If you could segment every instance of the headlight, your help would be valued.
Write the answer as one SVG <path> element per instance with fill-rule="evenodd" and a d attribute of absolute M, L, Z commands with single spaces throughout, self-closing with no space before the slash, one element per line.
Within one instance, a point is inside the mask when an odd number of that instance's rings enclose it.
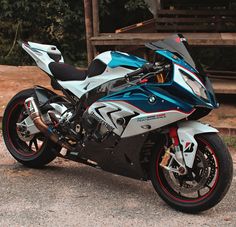
<path fill-rule="evenodd" d="M 185 72 L 183 70 L 179 70 L 181 74 L 181 75 L 184 80 L 196 95 L 206 100 L 208 100 L 207 93 L 206 94 L 206 89 L 199 83 L 193 78 Z"/>

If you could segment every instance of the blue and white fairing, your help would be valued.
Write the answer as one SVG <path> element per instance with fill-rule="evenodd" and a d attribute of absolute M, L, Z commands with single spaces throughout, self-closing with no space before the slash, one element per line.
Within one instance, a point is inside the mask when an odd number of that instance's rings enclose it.
<path fill-rule="evenodd" d="M 138 57 L 124 53 L 115 51 L 107 51 L 100 54 L 94 59 L 92 63 L 98 61 L 104 65 L 105 65 L 104 69 L 101 74 L 92 77 L 88 76 L 85 80 L 81 81 L 58 81 L 60 85 L 66 89 L 70 90 L 73 94 L 80 98 L 85 94 L 97 87 L 101 86 L 103 84 L 116 79 L 124 78 L 126 74 L 131 72 L 143 66 L 147 61 Z"/>
<path fill-rule="evenodd" d="M 200 75 L 199 70 L 186 48 L 180 36 L 176 35 L 174 39 L 177 43 L 177 47 L 173 49 L 173 37 L 167 41 L 168 45 L 163 40 L 164 44 L 160 42 L 149 44 L 158 54 L 163 56 L 171 61 L 172 65 L 172 71 L 170 80 L 166 83 L 161 84 L 148 82 L 129 87 L 108 95 L 100 99 L 89 107 L 88 112 L 94 114 L 99 118 L 106 121 L 113 129 L 116 134 L 122 137 L 127 137 L 143 133 L 160 128 L 190 116 L 195 112 L 198 117 L 204 114 L 205 109 L 209 110 L 217 107 L 217 105 L 212 88 L 210 86 L 207 76 Z M 109 59 L 108 65 L 113 65 L 118 68 L 127 62 L 132 66 L 142 64 L 142 60 L 138 59 L 136 64 L 136 59 L 132 57 L 131 63 L 124 58 L 124 61 L 114 60 Z M 123 119 L 124 123 L 128 118 L 127 126 L 119 125 L 119 119 Z M 166 47 L 166 49 L 161 49 L 161 47 Z M 157 49 L 157 43 L 159 46 Z"/>
<path fill-rule="evenodd" d="M 172 66 L 171 78 L 167 82 L 162 84 L 158 83 L 150 82 L 138 84 L 107 95 L 91 105 L 88 109 L 88 113 L 93 115 L 102 122 L 106 122 L 110 127 L 113 132 L 123 138 L 134 136 L 158 129 L 163 127 L 167 129 L 170 124 L 175 123 L 178 127 L 178 136 L 183 149 L 183 156 L 186 166 L 192 168 L 197 150 L 198 145 L 194 135 L 205 133 L 215 133 L 217 130 L 207 125 L 194 121 L 182 121 L 188 118 L 197 119 L 208 113 L 209 110 L 218 107 L 213 90 L 210 84 L 209 80 L 200 67 L 196 65 L 189 53 L 184 44 L 185 40 L 182 36 L 177 35 L 168 40 L 150 44 L 156 53 L 168 59 Z M 123 65 L 125 63 L 116 61 L 116 67 L 120 67 L 117 64 Z M 190 143 L 191 145 L 191 152 L 187 151 Z"/>
<path fill-rule="evenodd" d="M 166 40 L 148 44 L 147 46 L 152 49 L 159 55 L 163 56 L 166 60 L 164 64 L 168 69 L 168 79 L 162 83 L 147 80 L 141 83 L 127 83 L 125 76 L 129 73 L 142 67 L 148 61 L 122 52 L 110 51 L 105 52 L 97 56 L 89 66 L 88 73 L 82 80 L 68 80 L 62 81 L 54 77 L 63 88 L 76 96 L 82 100 L 89 100 L 85 114 L 85 120 L 87 115 L 101 124 L 100 133 L 107 132 L 116 134 L 121 138 L 125 138 L 142 134 L 158 129 L 164 133 L 168 132 L 168 127 L 173 123 L 178 126 L 178 137 L 183 148 L 187 148 L 189 144 L 193 144 L 193 149 L 189 154 L 184 153 L 184 159 L 187 166 L 191 168 L 195 159 L 195 155 L 197 150 L 197 143 L 194 136 L 198 134 L 210 132 L 217 132 L 217 130 L 211 127 L 189 119 L 195 120 L 205 115 L 210 110 L 217 107 L 214 93 L 208 78 L 203 71 L 190 54 L 184 37 L 180 35 L 176 35 Z M 53 77 L 54 76 L 50 69 L 49 64 L 55 61 L 54 57 L 59 57 L 59 62 L 63 63 L 63 58 L 55 46 L 45 45 L 34 43 L 23 43 L 22 46 L 35 60 L 39 67 Z M 90 68 L 94 68 L 94 74 L 90 74 Z M 158 76 L 155 72 L 152 76 Z M 183 120 L 188 118 L 188 122 Z M 109 89 L 113 87 L 117 89 Z"/>
<path fill-rule="evenodd" d="M 216 100 L 214 92 L 210 82 L 201 65 L 196 58 L 192 54 L 188 44 L 186 38 L 180 34 L 176 34 L 162 41 L 155 42 L 146 44 L 146 48 L 147 47 L 153 50 L 158 54 L 170 60 L 173 65 L 173 82 L 172 87 L 178 87 L 179 85 L 183 88 L 178 90 L 178 92 L 184 92 L 185 95 L 191 97 L 189 101 L 195 105 L 195 106 L 209 108 L 211 109 L 218 108 L 218 104 Z"/>

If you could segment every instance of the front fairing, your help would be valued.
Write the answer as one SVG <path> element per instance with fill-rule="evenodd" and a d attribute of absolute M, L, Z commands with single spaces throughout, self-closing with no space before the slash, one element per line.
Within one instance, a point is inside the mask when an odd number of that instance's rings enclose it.
<path fill-rule="evenodd" d="M 171 88 L 172 89 L 176 91 L 176 95 L 181 97 L 196 107 L 203 107 L 211 109 L 214 109 L 218 107 L 218 105 L 216 101 L 213 89 L 211 86 L 209 79 L 206 75 L 204 79 L 204 80 L 200 77 L 199 73 L 195 72 L 192 71 L 187 68 L 184 67 L 180 64 L 173 64 L 173 76 Z M 187 74 L 192 78 L 200 85 L 205 88 L 205 91 L 207 98 L 203 98 L 196 94 L 192 89 L 185 81 L 182 76 L 182 72 L 183 73 Z"/>
<path fill-rule="evenodd" d="M 198 62 L 191 54 L 190 49 L 186 40 L 182 35 L 178 34 L 165 40 L 152 43 L 146 44 L 147 47 L 153 50 L 158 54 L 164 57 L 172 62 L 173 66 L 173 76 L 171 85 L 177 92 L 181 92 L 175 95 L 180 95 L 184 94 L 185 98 L 189 100 L 195 107 L 203 107 L 211 109 L 218 108 L 218 104 L 216 100 L 214 92 L 209 79 L 205 73 L 202 67 Z M 179 71 L 175 68 L 180 68 L 182 69 L 193 78 L 203 85 L 206 91 L 207 99 L 203 99 L 194 93 L 191 89 L 183 80 Z"/>

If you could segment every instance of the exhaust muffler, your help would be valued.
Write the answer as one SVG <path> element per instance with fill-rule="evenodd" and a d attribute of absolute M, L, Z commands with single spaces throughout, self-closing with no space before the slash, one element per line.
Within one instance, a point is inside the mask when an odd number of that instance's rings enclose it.
<path fill-rule="evenodd" d="M 26 109 L 29 115 L 33 122 L 40 132 L 41 132 L 55 143 L 56 143 L 69 150 L 74 150 L 68 143 L 60 141 L 59 136 L 55 133 L 52 130 L 47 124 L 45 124 L 43 120 L 38 107 L 35 101 L 34 97 L 29 97 L 31 98 L 27 98 L 24 103 Z"/>

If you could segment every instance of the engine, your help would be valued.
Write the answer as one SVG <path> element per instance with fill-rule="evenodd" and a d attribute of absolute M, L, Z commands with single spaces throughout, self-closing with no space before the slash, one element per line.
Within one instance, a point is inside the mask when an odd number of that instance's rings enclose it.
<path fill-rule="evenodd" d="M 85 132 L 89 139 L 92 139 L 97 142 L 101 142 L 105 140 L 112 132 L 113 130 L 113 128 L 104 121 L 103 121 L 94 114 L 92 113 L 89 114 L 87 111 L 85 111 L 82 118 L 82 126 L 85 131 Z"/>

